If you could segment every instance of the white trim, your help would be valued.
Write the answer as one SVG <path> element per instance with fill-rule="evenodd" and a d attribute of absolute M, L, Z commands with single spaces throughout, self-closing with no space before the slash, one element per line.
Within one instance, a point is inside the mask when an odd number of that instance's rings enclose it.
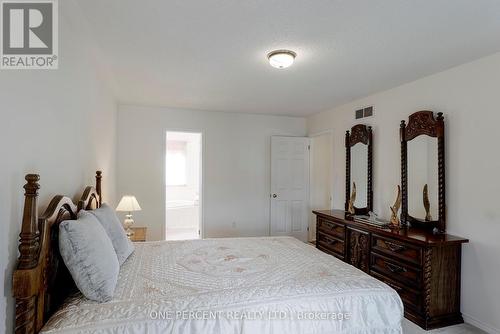
<path fill-rule="evenodd" d="M 490 334 L 500 334 L 500 330 L 495 328 L 490 325 L 483 322 L 484 321 L 479 320 L 476 318 L 466 314 L 462 313 L 463 319 L 464 317 L 464 322 L 474 326 Z"/>
<path fill-rule="evenodd" d="M 205 173 L 205 131 L 200 129 L 167 128 L 164 128 L 163 145 L 162 144 L 163 150 L 163 200 L 164 205 L 166 203 L 166 176 L 165 169 L 166 153 L 167 149 L 166 144 L 167 142 L 166 137 L 168 132 L 177 132 L 192 133 L 201 134 L 201 168 L 200 193 L 201 197 L 199 202 L 200 208 L 200 219 L 199 223 L 200 235 L 199 234 L 200 239 L 205 239 L 204 226 L 204 203 L 205 195 L 204 191 Z M 163 213 L 162 234 L 164 239 L 166 236 L 166 207 L 164 206 Z"/>

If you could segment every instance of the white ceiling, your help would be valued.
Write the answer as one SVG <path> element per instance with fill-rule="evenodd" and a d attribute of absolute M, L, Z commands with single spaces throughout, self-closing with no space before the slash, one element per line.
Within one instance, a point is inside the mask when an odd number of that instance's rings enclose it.
<path fill-rule="evenodd" d="M 277 114 L 302 116 L 329 109 L 352 100 L 500 51 L 500 1 L 495 0 L 78 0 L 79 5 L 91 28 L 105 60 L 113 73 L 119 103 L 163 106 L 207 110 Z M 294 50 L 298 56 L 292 68 L 278 70 L 268 65 L 266 55 L 269 51 L 282 48 Z"/>

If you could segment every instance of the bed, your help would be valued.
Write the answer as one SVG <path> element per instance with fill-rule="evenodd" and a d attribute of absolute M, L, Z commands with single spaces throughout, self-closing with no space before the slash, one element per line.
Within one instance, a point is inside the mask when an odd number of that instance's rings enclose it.
<path fill-rule="evenodd" d="M 96 187 L 87 187 L 77 206 L 65 196 L 56 196 L 39 220 L 36 216 L 36 201 L 39 177 L 31 174 L 26 177 L 26 199 L 20 243 L 20 260 L 13 279 L 16 302 L 16 332 L 23 333 L 264 333 L 401 333 L 403 306 L 398 294 L 391 288 L 361 271 L 296 239 L 287 237 L 234 238 L 136 243 L 134 252 L 121 267 L 113 300 L 103 303 L 90 301 L 77 291 L 57 252 L 57 224 L 82 209 L 90 210 L 101 205 L 101 175 L 98 171 Z"/>

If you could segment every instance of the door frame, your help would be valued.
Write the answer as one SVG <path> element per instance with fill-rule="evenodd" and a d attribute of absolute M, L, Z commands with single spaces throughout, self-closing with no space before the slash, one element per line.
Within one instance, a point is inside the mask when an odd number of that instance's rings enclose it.
<path fill-rule="evenodd" d="M 334 130 L 332 129 L 329 129 L 314 133 L 308 135 L 308 137 L 312 139 L 312 138 L 317 137 L 328 134 L 331 135 L 331 157 L 330 161 L 332 168 L 333 169 L 335 160 L 334 157 L 334 145 L 335 141 L 334 134 Z M 330 200 L 330 208 L 328 209 L 333 209 L 334 191 L 333 193 L 334 175 L 333 170 L 330 176 L 329 184 L 331 197 Z M 312 172 L 312 168 L 310 168 L 310 180 L 311 178 Z M 309 203 L 311 206 L 311 199 L 309 198 L 310 203 Z M 311 153 L 313 148 L 311 144 Z M 313 154 L 310 154 L 310 160 L 312 155 Z"/>
<path fill-rule="evenodd" d="M 205 184 L 205 131 L 201 129 L 191 128 L 164 128 L 163 131 L 163 146 L 162 144 L 163 152 L 163 184 L 162 182 L 163 189 L 162 193 L 163 197 L 163 215 L 162 234 L 164 239 L 166 240 L 166 209 L 165 205 L 166 201 L 166 168 L 167 138 L 167 132 L 177 132 L 192 133 L 201 134 L 201 141 L 200 145 L 201 151 L 200 163 L 201 161 L 200 184 L 200 195 L 201 199 L 199 202 L 199 231 L 200 229 L 199 235 L 200 239 L 205 239 L 204 226 L 205 219 L 204 214 Z"/>
<path fill-rule="evenodd" d="M 331 171 L 329 183 L 330 194 L 329 207 L 328 209 L 333 209 L 334 197 L 334 174 L 333 170 L 334 166 L 334 144 L 335 140 L 334 135 L 334 129 L 328 129 L 319 132 L 313 133 L 308 135 L 309 138 L 313 139 L 313 138 L 325 135 L 330 135 L 331 139 L 331 153 L 330 162 L 332 170 Z M 313 168 L 310 168 L 310 173 L 309 177 L 310 179 L 309 184 L 310 182 L 309 201 L 309 211 L 313 210 L 312 209 L 312 200 L 311 196 L 312 192 L 311 187 L 312 189 L 312 178 Z M 311 139 L 310 162 L 310 166 L 313 167 L 312 160 L 313 152 L 314 148 L 312 144 L 312 140 Z M 311 228 L 315 221 L 310 221 L 309 224 L 312 224 L 308 227 Z M 311 240 L 315 240 L 316 236 L 312 236 Z M 308 237 L 311 237 L 309 234 Z"/>

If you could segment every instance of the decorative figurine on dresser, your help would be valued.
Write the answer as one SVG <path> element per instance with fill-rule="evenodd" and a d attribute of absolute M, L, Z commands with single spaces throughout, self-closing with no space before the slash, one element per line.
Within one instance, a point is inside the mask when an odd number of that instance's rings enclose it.
<path fill-rule="evenodd" d="M 372 165 L 373 136 L 371 128 L 361 124 L 346 132 L 346 202 L 344 210 L 332 210 L 312 211 L 317 216 L 316 247 L 366 272 L 390 286 L 399 293 L 405 307 L 405 317 L 427 330 L 464 322 L 460 310 L 461 246 L 469 240 L 446 233 L 445 203 L 444 119 L 442 113 L 438 113 L 435 119 L 433 111 L 419 111 L 409 116 L 408 124 L 402 120 L 400 128 L 401 156 L 401 192 L 397 194 L 396 202 L 391 208 L 392 214 L 391 223 L 379 221 L 373 213 L 373 190 Z M 356 183 L 357 191 L 354 203 L 350 203 L 352 182 Z M 401 202 L 400 226 L 394 226 L 399 208 Z M 354 208 L 354 215 L 347 211 Z"/>

